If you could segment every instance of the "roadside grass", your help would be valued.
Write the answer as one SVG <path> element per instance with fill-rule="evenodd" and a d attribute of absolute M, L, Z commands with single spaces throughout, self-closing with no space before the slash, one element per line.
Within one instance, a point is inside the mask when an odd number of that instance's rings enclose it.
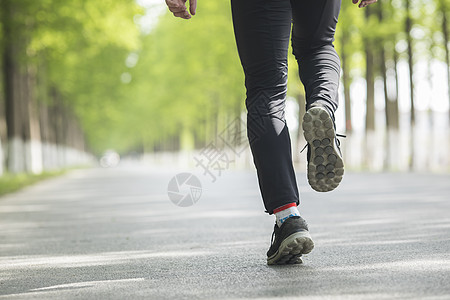
<path fill-rule="evenodd" d="M 59 176 L 66 173 L 68 169 L 53 171 L 47 171 L 40 174 L 25 174 L 27 173 L 19 174 L 9 174 L 7 173 L 1 176 L 0 177 L 0 196 L 17 191 L 25 187 L 33 184 L 42 180 L 54 177 Z"/>

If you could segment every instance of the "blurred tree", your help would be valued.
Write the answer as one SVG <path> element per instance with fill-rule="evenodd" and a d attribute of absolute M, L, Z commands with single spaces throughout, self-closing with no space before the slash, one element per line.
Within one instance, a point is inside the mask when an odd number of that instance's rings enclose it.
<path fill-rule="evenodd" d="M 26 51 L 24 50 L 30 38 L 28 33 L 34 24 L 27 17 L 21 4 L 33 4 L 28 2 L 20 3 L 9 0 L 2 0 L 1 4 L 3 32 L 3 68 L 5 113 L 7 129 L 7 149 L 8 169 L 13 173 L 28 171 L 37 173 L 42 171 L 42 163 L 39 155 L 41 150 L 36 147 L 40 140 L 39 124 L 36 113 L 36 101 L 34 91 L 36 72 L 29 60 L 26 59 Z"/>
<path fill-rule="evenodd" d="M 203 145 L 216 140 L 218 132 L 227 126 L 226 122 L 239 117 L 244 106 L 243 76 L 236 51 L 228 3 L 216 2 L 203 2 L 196 16 L 189 21 L 179 20 L 168 14 L 162 16 L 157 26 L 148 36 L 144 37 L 142 51 L 139 52 L 139 64 L 129 72 L 133 78 L 128 86 L 129 92 L 133 94 L 134 102 L 128 109 L 135 112 L 128 115 L 134 120 L 125 120 L 128 124 L 133 123 L 135 128 L 147 128 L 132 143 L 144 143 L 143 149 L 164 149 L 168 150 L 191 149 L 196 145 Z"/>
<path fill-rule="evenodd" d="M 300 80 L 298 62 L 292 53 L 292 46 L 291 43 L 288 52 L 288 96 L 289 96 L 295 99 L 298 109 L 297 128 L 294 147 L 298 151 L 300 151 L 306 143 L 303 134 L 302 125 L 303 117 L 306 111 L 306 101 L 304 87 Z M 299 156 L 297 151 L 297 154 L 294 150 L 294 160 L 298 162 Z"/>
<path fill-rule="evenodd" d="M 176 19 L 169 14 L 163 14 L 149 34 L 142 34 L 134 21 L 144 11 L 132 0 L 81 1 L 77 0 L 0 0 L 0 41 L 2 60 L 2 91 L 5 108 L 6 130 L 0 128 L 0 136 L 7 132 L 8 164 L 11 171 L 37 171 L 41 168 L 58 167 L 65 158 L 69 148 L 100 153 L 108 148 L 114 148 L 122 152 L 189 149 L 203 147 L 212 142 L 220 144 L 221 140 L 217 138 L 221 131 L 244 113 L 244 81 L 234 41 L 229 3 L 209 1 L 200 3 L 197 16 L 188 21 Z M 407 62 L 410 70 L 411 122 L 415 121 L 413 72 L 415 61 L 428 60 L 430 74 L 432 59 L 446 61 L 450 85 L 448 26 L 448 11 L 450 0 L 383 0 L 363 10 L 358 9 L 349 1 L 343 1 L 336 39 L 336 46 L 342 62 L 342 84 L 344 96 L 347 133 L 352 131 L 352 83 L 354 78 L 366 78 L 366 132 L 375 131 L 375 82 L 383 82 L 386 128 L 396 130 L 399 126 L 398 98 L 399 94 L 398 63 Z M 289 54 L 289 83 L 288 94 L 296 99 L 299 106 L 299 126 L 304 112 L 304 92 L 298 77 L 297 63 Z M 301 142 L 302 135 L 300 129 L 297 141 Z M 439 19 L 432 14 L 439 11 Z"/>
<path fill-rule="evenodd" d="M 360 51 L 362 44 L 360 32 L 359 28 L 363 22 L 361 11 L 355 8 L 355 5 L 350 2 L 352 1 L 343 1 L 341 5 L 341 11 L 338 26 L 336 33 L 336 47 L 341 59 L 342 77 L 342 84 L 344 96 L 345 109 L 346 131 L 347 134 L 351 134 L 353 129 L 352 122 L 352 115 L 351 84 L 353 80 L 352 70 L 354 70 L 359 67 L 353 56 Z"/>
<path fill-rule="evenodd" d="M 24 0 L 17 1 L 1 0 L 1 23 L 3 31 L 2 48 L 2 65 L 4 85 L 5 116 L 7 125 L 8 145 L 7 157 L 9 172 L 40 172 L 48 158 L 56 155 L 60 157 L 59 161 L 51 165 L 60 167 L 73 152 L 68 148 L 76 148 L 83 151 L 85 147 L 83 131 L 87 133 L 93 150 L 103 149 L 104 143 L 97 143 L 97 139 L 106 131 L 99 128 L 110 125 L 113 120 L 105 107 L 113 110 L 121 94 L 120 76 L 125 68 L 124 60 L 128 53 L 139 46 L 139 31 L 132 18 L 142 11 L 133 0 L 123 1 L 106 0 L 101 2 L 44 0 L 40 1 Z M 83 129 L 78 124 L 78 120 L 82 121 Z M 49 154 L 48 148 L 53 148 L 53 153 Z"/>
<path fill-rule="evenodd" d="M 368 29 L 365 33 L 364 38 L 364 49 L 366 61 L 366 71 L 365 75 L 366 83 L 366 133 L 375 130 L 375 65 L 374 56 L 375 40 L 373 36 L 373 33 L 377 26 L 375 19 L 372 12 L 373 7 L 369 6 L 365 8 L 365 21 Z"/>
<path fill-rule="evenodd" d="M 411 35 L 411 31 L 413 27 L 413 22 L 411 14 L 411 5 L 410 0 L 404 0 L 405 10 L 405 19 L 404 30 L 406 38 L 407 44 L 407 53 L 409 72 L 409 76 L 410 98 L 410 103 L 411 107 L 410 108 L 411 114 L 410 118 L 411 124 L 413 127 L 415 123 L 415 112 L 414 89 L 414 79 L 413 81 L 414 73 L 413 48 L 413 39 Z"/>
<path fill-rule="evenodd" d="M 449 28 L 448 21 L 450 6 L 450 4 L 448 0 L 438 0 L 438 6 L 441 16 L 441 24 L 445 54 L 445 58 L 447 74 L 448 90 L 448 95 L 449 105 L 450 103 L 450 55 L 449 32 Z M 450 117 L 450 108 L 449 110 L 449 119 Z"/>

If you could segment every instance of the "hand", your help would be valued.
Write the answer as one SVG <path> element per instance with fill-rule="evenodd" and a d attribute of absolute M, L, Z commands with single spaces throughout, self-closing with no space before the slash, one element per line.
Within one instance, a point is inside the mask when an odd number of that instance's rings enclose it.
<path fill-rule="evenodd" d="M 378 1 L 377 0 L 352 0 L 353 4 L 357 4 L 360 1 L 359 5 L 357 6 L 360 8 L 362 8 L 374 3 Z"/>
<path fill-rule="evenodd" d="M 179 17 L 185 19 L 190 19 L 196 13 L 197 1 L 198 0 L 189 0 L 189 13 L 185 4 L 187 0 L 165 0 L 166 3 L 169 9 L 173 14 L 175 17 Z"/>

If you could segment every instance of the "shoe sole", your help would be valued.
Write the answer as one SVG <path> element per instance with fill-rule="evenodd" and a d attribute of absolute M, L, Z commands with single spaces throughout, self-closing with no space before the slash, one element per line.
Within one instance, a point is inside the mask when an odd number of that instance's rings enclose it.
<path fill-rule="evenodd" d="M 267 258 L 267 264 L 271 265 L 300 264 L 302 262 L 301 258 L 302 254 L 307 254 L 311 252 L 314 248 L 314 244 L 309 233 L 306 231 L 301 232 L 297 232 L 289 236 L 283 240 L 279 248 L 276 253 L 271 256 Z"/>
<path fill-rule="evenodd" d="M 307 168 L 307 175 L 310 186 L 315 190 L 319 192 L 326 192 L 334 190 L 342 180 L 344 173 L 344 164 L 339 150 L 336 144 L 336 135 L 333 121 L 325 109 L 318 107 L 313 107 L 306 112 L 303 118 L 303 125 L 304 136 L 310 147 L 310 157 Z"/>

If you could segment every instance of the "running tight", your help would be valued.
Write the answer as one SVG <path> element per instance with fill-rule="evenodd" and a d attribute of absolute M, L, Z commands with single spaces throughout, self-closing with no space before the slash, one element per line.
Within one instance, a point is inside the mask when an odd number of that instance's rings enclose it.
<path fill-rule="evenodd" d="M 321 103 L 333 117 L 338 105 L 338 86 L 340 67 L 340 60 L 333 46 L 334 35 L 340 7 L 340 0 L 231 0 L 234 30 L 239 54 L 245 75 L 247 118 L 247 132 L 257 172 L 260 188 L 266 211 L 271 214 L 275 208 L 294 202 L 299 203 L 299 195 L 292 160 L 290 136 L 286 125 L 284 112 L 286 99 L 288 66 L 286 61 L 292 29 L 292 43 L 293 53 L 299 65 L 299 76 L 305 88 L 307 109 L 314 103 Z"/>

